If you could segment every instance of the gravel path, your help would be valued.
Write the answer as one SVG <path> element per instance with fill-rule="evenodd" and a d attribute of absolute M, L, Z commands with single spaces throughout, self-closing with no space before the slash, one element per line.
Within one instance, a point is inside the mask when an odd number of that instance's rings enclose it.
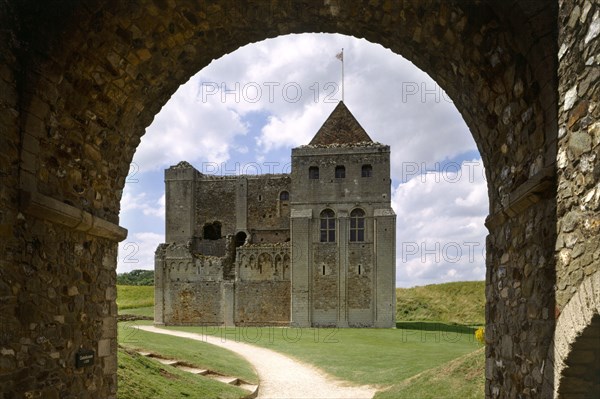
<path fill-rule="evenodd" d="M 326 398 L 371 399 L 377 390 L 368 386 L 352 386 L 347 382 L 336 380 L 321 370 L 313 366 L 306 364 L 274 351 L 229 339 L 224 341 L 219 337 L 158 328 L 151 326 L 136 326 L 141 329 L 149 332 L 158 333 L 193 339 L 219 346 L 239 354 L 249 361 L 257 371 L 260 381 L 258 398 L 269 399 Z"/>

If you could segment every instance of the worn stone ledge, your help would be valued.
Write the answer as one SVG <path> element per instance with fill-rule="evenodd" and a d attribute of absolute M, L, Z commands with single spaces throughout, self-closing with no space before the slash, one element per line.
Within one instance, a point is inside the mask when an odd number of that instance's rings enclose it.
<path fill-rule="evenodd" d="M 539 202 L 545 198 L 547 194 L 555 185 L 555 165 L 551 165 L 543 169 L 510 193 L 508 203 L 504 206 L 502 210 L 490 215 L 486 219 L 485 224 L 488 229 L 501 225 L 508 219 L 513 218 L 522 213 L 531 206 Z"/>
<path fill-rule="evenodd" d="M 124 228 L 93 215 L 87 212 L 39 193 L 20 190 L 20 202 L 21 210 L 25 213 L 50 222 L 64 226 L 71 229 L 84 232 L 91 235 L 106 238 L 118 242 L 124 240 L 127 236 L 127 230 Z"/>

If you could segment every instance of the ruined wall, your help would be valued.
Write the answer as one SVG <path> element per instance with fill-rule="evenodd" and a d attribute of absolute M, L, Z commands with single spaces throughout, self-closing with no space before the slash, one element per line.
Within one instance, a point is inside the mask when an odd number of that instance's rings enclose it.
<path fill-rule="evenodd" d="M 175 281 L 171 281 L 169 285 L 169 290 L 165 295 L 166 307 L 170 311 L 165 311 L 164 323 L 168 325 L 223 325 L 223 320 L 222 308 L 223 304 L 221 299 L 222 289 L 222 281 L 195 281 L 191 282 Z"/>
<path fill-rule="evenodd" d="M 281 192 L 290 190 L 290 180 L 288 175 L 240 176 L 235 177 L 223 176 L 199 175 L 197 179 L 195 205 L 196 209 L 195 218 L 195 230 L 198 237 L 202 236 L 202 227 L 207 223 L 218 221 L 222 224 L 222 235 L 235 234 L 239 231 L 247 231 L 252 237 L 252 241 L 256 243 L 264 242 L 269 243 L 286 241 L 289 237 L 289 205 L 280 203 L 279 196 Z"/>
<path fill-rule="evenodd" d="M 228 264 L 233 262 L 231 254 L 222 257 L 208 256 L 193 253 L 192 247 L 186 243 L 174 244 L 161 244 L 157 250 L 155 261 L 155 274 L 159 277 L 156 281 L 156 288 L 155 305 L 158 309 L 157 314 L 162 317 L 154 321 L 158 323 L 188 325 L 209 325 L 222 324 L 224 320 L 223 307 L 223 289 L 224 271 L 230 268 Z"/>
<path fill-rule="evenodd" d="M 252 242 L 256 243 L 265 242 L 284 242 L 289 239 L 289 202 L 281 202 L 279 197 L 282 191 L 290 192 L 291 187 L 291 183 L 289 175 L 266 175 L 258 176 L 248 177 L 247 198 L 247 225 L 252 237 Z"/>
<path fill-rule="evenodd" d="M 183 161 L 178 164 L 169 168 L 164 171 L 165 185 L 165 217 L 166 221 L 165 240 L 167 243 L 178 242 L 186 242 L 196 235 L 196 227 L 194 223 L 195 218 L 194 197 L 196 189 L 196 175 L 199 173 L 188 163 Z"/>
<path fill-rule="evenodd" d="M 222 236 L 236 233 L 236 214 L 234 210 L 236 209 L 236 179 L 231 177 L 224 177 L 203 175 L 196 181 L 195 203 L 196 209 L 195 218 L 195 233 L 198 237 L 202 237 L 202 229 L 205 223 L 212 223 L 218 221 L 222 224 L 221 232 Z"/>
<path fill-rule="evenodd" d="M 286 281 L 239 281 L 235 283 L 235 321 L 236 325 L 289 325 L 290 321 L 290 280 Z"/>
<path fill-rule="evenodd" d="M 266 244 L 249 244 L 236 248 L 236 281 L 262 281 L 267 280 L 271 281 L 290 280 L 290 243 L 282 243 Z"/>
<path fill-rule="evenodd" d="M 190 253 L 178 255 L 167 252 L 164 262 L 164 276 L 162 297 L 164 301 L 163 322 L 167 324 L 196 325 L 210 325 L 223 323 L 222 300 L 223 264 L 226 258 L 200 255 L 195 257 Z"/>
<path fill-rule="evenodd" d="M 236 265 L 236 281 L 234 286 L 235 304 L 235 325 L 290 325 L 290 306 L 291 294 L 290 271 L 290 243 L 279 243 L 277 244 L 261 244 L 247 245 L 237 248 Z"/>

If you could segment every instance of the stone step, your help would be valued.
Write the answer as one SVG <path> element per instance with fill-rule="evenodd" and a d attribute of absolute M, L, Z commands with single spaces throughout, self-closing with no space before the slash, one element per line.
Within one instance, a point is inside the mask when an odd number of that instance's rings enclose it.
<path fill-rule="evenodd" d="M 245 382 L 242 381 L 237 385 L 241 388 L 251 393 L 250 394 L 244 397 L 248 399 L 257 397 L 258 392 L 258 385 L 249 384 Z"/>
<path fill-rule="evenodd" d="M 232 377 L 223 375 L 204 369 L 182 365 L 178 360 L 161 358 L 150 352 L 140 351 L 136 352 L 142 356 L 151 358 L 161 363 L 161 364 L 175 367 L 183 371 L 196 375 L 201 375 L 226 384 L 238 386 L 251 393 L 244 398 L 256 398 L 258 391 L 258 385 L 250 384 L 236 377 Z"/>
<path fill-rule="evenodd" d="M 179 365 L 178 364 L 177 368 L 183 371 L 184 371 L 197 375 L 207 375 L 209 371 L 205 369 L 203 369 L 185 366 Z"/>
<path fill-rule="evenodd" d="M 218 381 L 231 385 L 238 385 L 239 381 L 239 379 L 235 377 L 232 377 L 215 374 L 208 374 L 205 376 L 214 380 Z"/>
<path fill-rule="evenodd" d="M 174 366 L 178 364 L 179 363 L 177 360 L 169 359 L 165 359 L 154 357 L 152 357 L 164 365 Z"/>

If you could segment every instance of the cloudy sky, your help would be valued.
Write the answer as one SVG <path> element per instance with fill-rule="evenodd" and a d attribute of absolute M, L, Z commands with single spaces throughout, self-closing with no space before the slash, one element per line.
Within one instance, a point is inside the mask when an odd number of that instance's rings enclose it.
<path fill-rule="evenodd" d="M 119 247 L 118 272 L 153 268 L 154 249 L 164 238 L 164 169 L 185 159 L 202 172 L 217 174 L 289 172 L 291 148 L 308 143 L 341 98 L 341 63 L 335 56 L 344 48 L 344 102 L 374 140 L 392 146 L 392 204 L 397 216 L 397 287 L 405 287 L 451 281 L 484 280 L 485 230 L 483 223 L 488 211 L 487 188 L 481 159 L 471 134 L 451 100 L 429 76 L 401 57 L 378 45 L 343 35 L 305 34 L 284 36 L 246 46 L 211 63 L 178 89 L 147 129 L 134 157 L 121 202 L 121 225 L 129 229 L 129 236 Z"/>

